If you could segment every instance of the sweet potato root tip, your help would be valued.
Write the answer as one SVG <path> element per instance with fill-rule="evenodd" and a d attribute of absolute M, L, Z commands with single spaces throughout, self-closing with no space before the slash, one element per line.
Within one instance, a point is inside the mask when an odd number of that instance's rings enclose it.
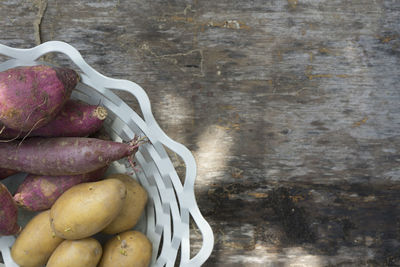
<path fill-rule="evenodd" d="M 16 193 L 13 198 L 14 198 L 14 201 L 19 205 L 21 205 L 23 203 L 23 199 L 20 193 Z"/>
<path fill-rule="evenodd" d="M 93 117 L 96 117 L 101 120 L 105 120 L 108 115 L 108 114 L 107 110 L 103 107 L 102 106 L 98 106 L 93 112 Z"/>

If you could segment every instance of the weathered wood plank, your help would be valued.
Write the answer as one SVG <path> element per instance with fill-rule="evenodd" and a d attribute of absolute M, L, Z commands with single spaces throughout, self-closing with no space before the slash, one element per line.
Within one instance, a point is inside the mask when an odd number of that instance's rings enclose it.
<path fill-rule="evenodd" d="M 77 47 L 92 66 L 107 75 L 136 81 L 148 91 L 156 118 L 168 135 L 189 147 L 196 157 L 199 168 L 196 191 L 200 207 L 216 232 L 216 246 L 207 266 L 289 266 L 293 264 L 308 266 L 344 265 L 349 266 L 399 266 L 398 194 L 400 174 L 399 162 L 400 98 L 399 82 L 400 18 L 400 2 L 388 0 L 364 1 L 323 0 L 185 1 L 56 1 L 49 1 L 40 25 L 42 41 L 63 40 Z M 41 1 L 0 0 L 1 34 L 0 42 L 18 47 L 31 47 L 35 42 L 34 23 Z M 135 100 L 127 95 L 121 95 L 135 108 Z M 199 246 L 202 242 L 194 232 L 194 245 Z M 183 165 L 177 158 L 176 165 L 182 171 Z"/>

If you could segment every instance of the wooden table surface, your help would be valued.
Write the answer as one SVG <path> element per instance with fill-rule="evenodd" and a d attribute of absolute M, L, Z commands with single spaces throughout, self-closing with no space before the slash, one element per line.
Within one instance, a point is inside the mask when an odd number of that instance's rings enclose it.
<path fill-rule="evenodd" d="M 76 47 L 91 66 L 108 76 L 135 81 L 145 89 L 151 100 L 155 116 L 160 125 L 171 138 L 187 146 L 193 152 L 198 164 L 198 174 L 195 191 L 199 206 L 215 233 L 214 251 L 204 266 L 400 266 L 400 85 L 400 0 L 194 0 L 190 1 L 108 0 L 83 1 L 75 0 L 0 0 L 0 43 L 19 48 L 28 48 L 49 40 L 65 41 Z M 200 247 L 201 235 L 193 234 L 193 246 Z M 178 172 L 183 172 L 185 165 L 178 159 L 174 159 Z M 136 107 L 135 100 L 126 95 L 121 95 L 132 107 Z M 55 60 L 50 55 L 46 60 Z"/>

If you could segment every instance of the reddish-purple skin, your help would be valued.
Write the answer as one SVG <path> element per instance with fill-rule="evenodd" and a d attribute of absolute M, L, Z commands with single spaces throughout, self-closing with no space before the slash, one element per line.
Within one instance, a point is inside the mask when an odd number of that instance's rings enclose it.
<path fill-rule="evenodd" d="M 33 137 L 27 139 L 22 142 L 16 141 L 0 143 L 0 168 L 8 168 L 32 174 L 49 175 L 53 176 L 68 175 L 76 175 L 90 172 L 105 166 L 111 162 L 117 160 L 133 155 L 137 150 L 137 145 L 97 139 L 96 138 L 74 137 L 57 137 L 51 138 Z"/>
<path fill-rule="evenodd" d="M 46 124 L 57 115 L 75 87 L 79 79 L 78 75 L 74 70 L 66 68 L 56 68 L 43 65 L 37 66 L 19 67 L 0 72 L 0 120 L 6 127 L 20 131 L 27 131 L 38 128 Z"/>
<path fill-rule="evenodd" d="M 0 169 L 0 180 L 4 179 L 8 177 L 17 173 L 18 173 L 18 171 L 9 169 L 1 168 Z"/>
<path fill-rule="evenodd" d="M 67 190 L 75 185 L 86 182 L 94 182 L 101 179 L 106 171 L 108 166 L 107 166 L 89 173 L 79 175 L 59 176 L 28 175 L 23 182 L 18 188 L 16 194 L 14 195 L 14 199 L 19 206 L 31 211 L 41 211 L 49 209 L 60 196 Z"/>
<path fill-rule="evenodd" d="M 45 125 L 28 133 L 6 128 L 0 133 L 0 139 L 22 138 L 26 136 L 33 137 L 37 136 L 44 137 L 82 137 L 87 136 L 99 130 L 102 126 L 105 118 L 96 113 L 101 107 L 87 104 L 80 101 L 69 99 L 55 118 Z"/>
<path fill-rule="evenodd" d="M 17 217 L 18 211 L 17 206 L 12 196 L 8 190 L 4 185 L 0 183 L 0 236 L 17 234 L 20 230 L 20 226 L 17 223 Z"/>

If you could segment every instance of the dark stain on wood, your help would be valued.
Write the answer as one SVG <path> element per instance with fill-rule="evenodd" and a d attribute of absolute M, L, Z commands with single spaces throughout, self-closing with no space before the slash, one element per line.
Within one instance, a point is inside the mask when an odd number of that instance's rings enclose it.
<path fill-rule="evenodd" d="M 315 234 L 310 230 L 309 223 L 307 223 L 306 218 L 308 217 L 303 208 L 297 206 L 294 202 L 297 199 L 290 195 L 289 189 L 283 187 L 272 191 L 269 196 L 265 204 L 267 207 L 271 207 L 276 215 L 279 222 L 282 226 L 285 232 L 288 239 L 296 243 L 309 242 L 313 242 L 315 239 Z"/>
<path fill-rule="evenodd" d="M 342 247 L 372 249 L 376 252 L 372 259 L 360 259 L 351 261 L 353 265 L 371 264 L 368 266 L 383 266 L 380 264 L 397 262 L 399 258 L 397 241 L 400 237 L 400 226 L 399 221 L 400 211 L 397 206 L 399 199 L 398 193 L 399 187 L 377 186 L 357 184 L 323 185 L 299 183 L 295 185 L 287 183 L 276 188 L 274 184 L 266 182 L 264 184 L 254 183 L 233 183 L 222 185 L 214 185 L 213 189 L 208 192 L 208 202 L 200 194 L 201 204 L 205 209 L 205 215 L 217 225 L 224 224 L 216 229 L 217 237 L 226 237 L 223 232 L 241 225 L 251 225 L 254 232 L 254 239 L 248 239 L 242 249 L 253 244 L 262 244 L 267 247 L 272 246 L 283 248 L 293 246 L 305 246 L 310 254 L 324 255 L 333 262 L 339 262 Z M 221 250 L 225 244 L 222 240 L 219 245 Z M 216 258 L 211 261 L 216 263 L 221 262 Z M 240 232 L 233 235 L 241 236 Z M 233 217 L 234 221 L 229 219 Z"/>

